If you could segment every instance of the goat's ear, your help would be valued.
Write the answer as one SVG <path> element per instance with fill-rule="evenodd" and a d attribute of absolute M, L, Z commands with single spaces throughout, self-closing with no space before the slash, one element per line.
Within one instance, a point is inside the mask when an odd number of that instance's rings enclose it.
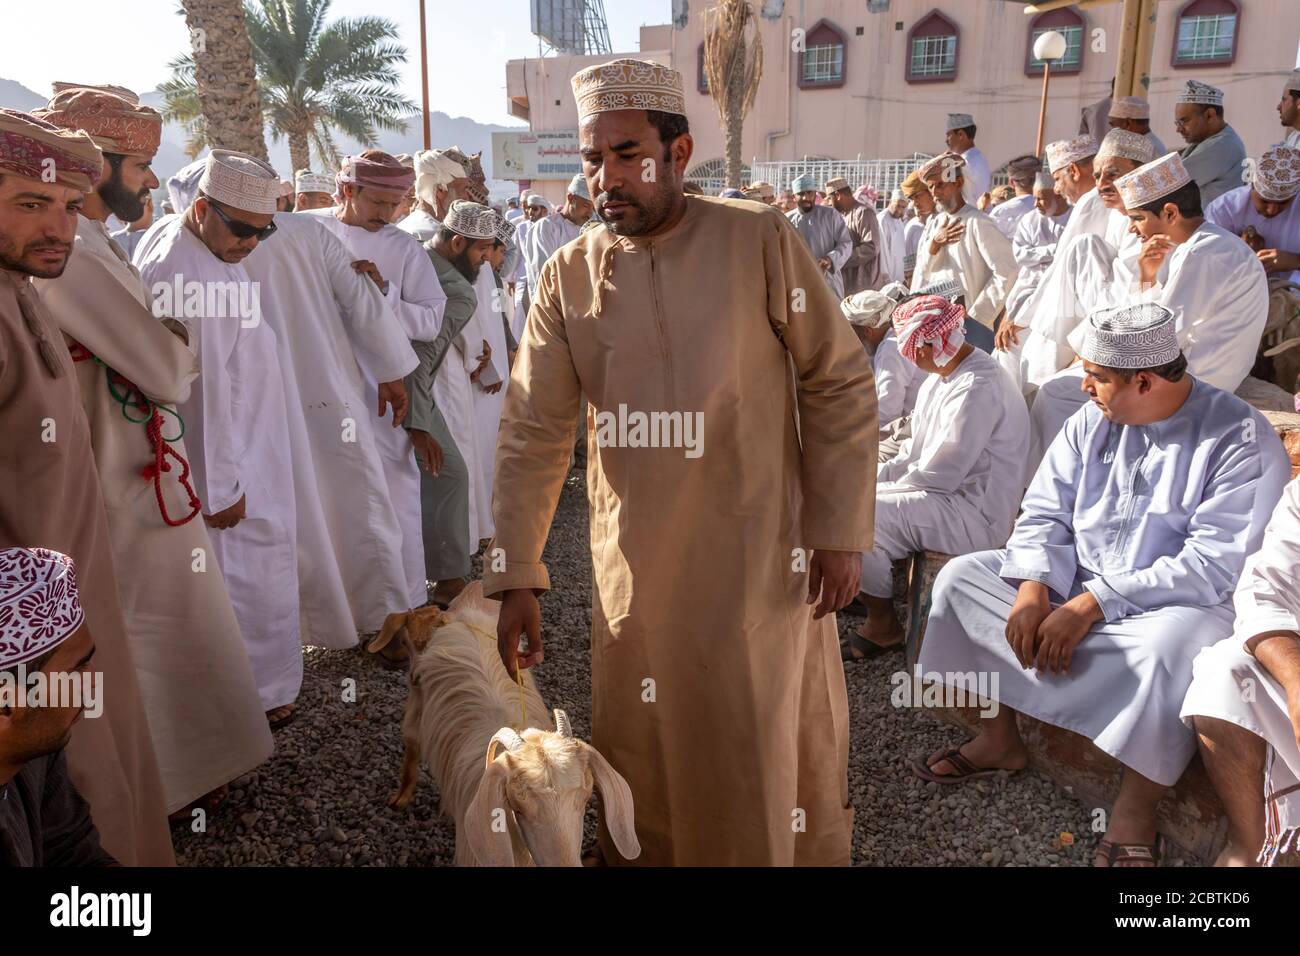
<path fill-rule="evenodd" d="M 640 856 L 641 848 L 635 831 L 633 798 L 629 787 L 624 779 L 595 748 L 583 741 L 579 741 L 588 755 L 588 764 L 601 799 L 604 822 L 618 850 L 625 859 L 632 860 Z"/>
<path fill-rule="evenodd" d="M 479 866 L 514 866 L 514 854 L 509 822 L 511 811 L 506 802 L 506 784 L 509 772 L 504 754 L 501 759 L 492 760 L 486 768 L 473 798 L 461 822 L 467 847 Z M 493 826 L 500 820 L 500 826 Z"/>
<path fill-rule="evenodd" d="M 380 632 L 367 646 L 367 650 L 371 653 L 377 653 L 387 646 L 394 638 L 403 632 L 407 624 L 409 612 L 399 612 L 388 615 Z"/>

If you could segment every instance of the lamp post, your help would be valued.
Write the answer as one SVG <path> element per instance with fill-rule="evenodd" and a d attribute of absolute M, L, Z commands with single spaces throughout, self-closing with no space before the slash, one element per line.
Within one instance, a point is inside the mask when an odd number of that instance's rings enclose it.
<path fill-rule="evenodd" d="M 426 21 L 426 11 L 425 0 L 419 0 L 420 33 L 422 112 L 424 149 L 427 151 L 431 149 L 428 72 Z"/>
<path fill-rule="evenodd" d="M 1068 45 L 1065 36 L 1058 31 L 1046 31 L 1035 40 L 1033 47 L 1033 56 L 1043 62 L 1043 81 L 1038 128 L 1034 155 L 1040 157 L 1042 153 L 1051 63 L 1065 57 Z"/>

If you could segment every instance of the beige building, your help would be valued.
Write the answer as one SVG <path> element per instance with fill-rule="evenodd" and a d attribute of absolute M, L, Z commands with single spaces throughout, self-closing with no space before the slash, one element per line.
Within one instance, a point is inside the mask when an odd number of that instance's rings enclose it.
<path fill-rule="evenodd" d="M 1052 69 L 1046 140 L 1077 133 L 1082 109 L 1108 95 L 1120 44 L 1120 4 L 1026 15 L 1024 2 L 982 0 L 752 0 L 760 15 L 765 68 L 756 102 L 744 125 L 743 156 L 746 164 L 798 161 L 807 158 L 848 160 L 909 157 L 941 151 L 947 112 L 972 113 L 978 128 L 976 140 L 994 170 L 1034 147 L 1042 80 L 1041 65 L 1032 61 L 1032 39 L 1047 28 L 1063 32 L 1069 43 L 1068 55 Z M 1295 66 L 1300 35 L 1300 0 L 1163 0 L 1159 3 L 1149 88 L 1153 130 L 1171 150 L 1185 145 L 1172 126 L 1176 94 L 1193 77 L 1225 89 L 1225 115 L 1254 155 L 1283 137 L 1276 109 L 1286 75 Z M 714 186 L 721 173 L 723 149 L 717 113 L 707 91 L 702 66 L 705 0 L 672 2 L 673 23 L 641 28 L 640 50 L 615 53 L 654 59 L 683 71 L 695 147 L 690 176 Z M 577 70 L 612 57 L 551 56 L 507 62 L 509 109 L 535 132 L 575 131 L 578 117 L 568 81 Z M 553 200 L 563 198 L 564 179 L 534 180 L 531 187 Z"/>

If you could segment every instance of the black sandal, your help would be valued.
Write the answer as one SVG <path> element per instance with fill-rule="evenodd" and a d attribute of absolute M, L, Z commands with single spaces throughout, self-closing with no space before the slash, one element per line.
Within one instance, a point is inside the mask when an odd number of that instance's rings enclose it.
<path fill-rule="evenodd" d="M 845 662 L 857 662 L 873 658 L 905 647 L 905 641 L 901 641 L 896 644 L 885 646 L 869 641 L 854 632 L 850 633 L 841 643 L 841 659 Z M 854 655 L 853 650 L 857 650 L 860 654 Z"/>

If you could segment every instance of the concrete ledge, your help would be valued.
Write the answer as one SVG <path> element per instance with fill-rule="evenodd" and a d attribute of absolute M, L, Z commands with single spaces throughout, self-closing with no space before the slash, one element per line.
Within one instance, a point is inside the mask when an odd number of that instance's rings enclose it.
<path fill-rule="evenodd" d="M 1021 714 L 1017 716 L 1020 732 L 1030 754 L 1030 767 L 1046 775 L 1065 791 L 1109 814 L 1118 790 L 1123 767 L 1120 762 L 1096 748 L 1087 738 Z M 1212 862 L 1225 841 L 1226 824 L 1221 805 L 1198 755 L 1160 804 L 1157 817 L 1157 829 L 1176 846 L 1206 864 Z M 909 561 L 896 565 L 896 600 L 907 636 L 906 654 L 908 674 L 913 672 L 922 645 L 935 577 L 952 556 L 929 552 L 915 553 Z M 943 708 L 930 711 L 940 719 L 974 732 L 977 722 L 973 709 Z"/>

